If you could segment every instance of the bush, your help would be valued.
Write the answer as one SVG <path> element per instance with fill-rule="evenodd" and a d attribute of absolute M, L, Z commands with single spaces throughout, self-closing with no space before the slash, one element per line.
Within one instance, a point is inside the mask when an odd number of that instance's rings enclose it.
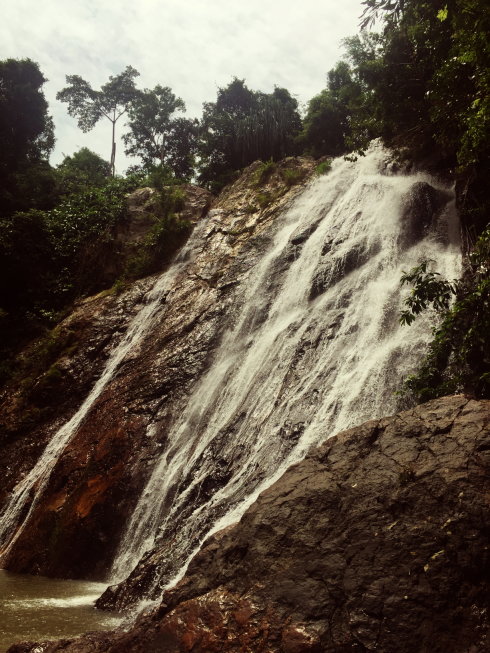
<path fill-rule="evenodd" d="M 265 162 L 261 162 L 260 166 L 254 173 L 254 181 L 255 185 L 260 187 L 267 183 L 275 169 L 276 169 L 276 165 L 271 158 Z"/>
<path fill-rule="evenodd" d="M 306 171 L 302 169 L 292 168 L 281 168 L 280 173 L 282 178 L 287 187 L 291 187 L 302 182 L 306 175 Z"/>
<path fill-rule="evenodd" d="M 407 393 L 421 402 L 450 393 L 467 392 L 478 397 L 490 398 L 490 227 L 479 238 L 470 259 L 471 267 L 460 282 L 450 282 L 436 277 L 434 273 L 419 272 L 414 278 L 415 285 L 407 309 L 401 316 L 401 323 L 410 324 L 416 315 L 430 305 L 434 306 L 441 317 L 440 322 L 433 330 L 433 338 L 426 356 L 417 372 L 405 381 L 404 387 Z M 454 304 L 449 306 L 449 294 L 457 296 Z M 407 318 L 407 312 L 413 316 Z"/>
<path fill-rule="evenodd" d="M 161 191 L 158 204 L 159 210 L 159 215 L 150 233 L 140 242 L 134 243 L 132 252 L 129 256 L 123 274 L 124 278 L 133 279 L 151 274 L 161 269 L 163 265 L 167 264 L 175 252 L 186 240 L 192 227 L 189 222 L 179 218 L 176 214 L 184 208 L 185 200 L 185 193 L 178 187 L 167 187 Z"/>
<path fill-rule="evenodd" d="M 331 162 L 329 159 L 318 164 L 315 169 L 315 174 L 319 176 L 324 175 L 331 171 Z"/>

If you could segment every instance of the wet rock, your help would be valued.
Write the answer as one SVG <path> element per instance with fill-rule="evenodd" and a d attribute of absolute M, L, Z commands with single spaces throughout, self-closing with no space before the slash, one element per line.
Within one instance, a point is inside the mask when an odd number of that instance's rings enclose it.
<path fill-rule="evenodd" d="M 310 300 L 315 299 L 350 273 L 364 265 L 380 251 L 380 243 L 361 243 L 348 251 L 344 251 L 339 253 L 324 249 L 324 254 L 330 254 L 323 266 L 320 266 L 313 279 L 309 295 Z"/>
<path fill-rule="evenodd" d="M 195 257 L 191 260 L 182 255 L 182 267 L 156 307 L 152 332 L 146 333 L 125 357 L 54 466 L 45 489 L 26 526 L 2 563 L 11 570 L 62 577 L 102 579 L 105 575 L 117 549 L 122 532 L 148 478 L 156 457 L 168 447 L 167 434 L 209 362 L 226 326 L 233 317 L 229 305 L 239 306 L 243 300 L 240 282 L 248 276 L 275 229 L 275 215 L 299 191 L 298 187 L 289 188 L 278 176 L 268 182 L 277 192 L 277 200 L 265 209 L 244 210 L 244 203 L 256 195 L 253 164 L 238 182 L 241 190 L 231 187 L 220 197 L 204 222 L 199 219 L 209 206 L 211 194 L 192 185 L 184 186 L 185 203 L 178 216 L 200 225 Z M 109 291 L 80 303 L 58 329 L 60 333 L 74 333 L 74 342 L 68 341 L 49 361 L 49 366 L 33 379 L 32 389 L 27 392 L 23 381 L 6 389 L 2 397 L 3 427 L 0 469 L 5 475 L 0 501 L 4 500 L 19 478 L 28 472 L 58 428 L 72 417 L 99 376 L 108 358 L 120 343 L 130 323 L 142 307 L 151 305 L 151 290 L 158 277 L 141 280 L 118 295 Z M 126 232 L 119 235 L 128 244 L 143 237 L 152 224 L 155 193 L 150 189 L 140 189 L 129 198 L 130 216 Z M 199 484 L 198 491 L 206 493 L 226 482 L 229 472 L 225 464 Z M 313 170 L 313 162 L 296 159 L 294 165 L 306 172 Z M 140 578 L 137 587 L 147 587 Z"/>
<path fill-rule="evenodd" d="M 152 284 L 152 280 L 140 280 L 120 296 L 110 290 L 78 302 L 70 315 L 45 337 L 33 343 L 19 357 L 19 380 L 15 380 L 5 387 L 0 394 L 0 445 L 2 453 L 0 457 L 0 472 L 2 476 L 0 503 L 19 478 L 30 469 L 47 442 L 62 422 L 67 420 L 87 393 L 100 373 L 111 350 L 117 345 L 124 333 L 130 320 L 141 307 L 141 300 Z"/>
<path fill-rule="evenodd" d="M 443 190 L 437 189 L 426 182 L 416 182 L 405 199 L 405 205 L 401 232 L 398 241 L 398 245 L 401 250 L 407 249 L 419 241 L 431 230 L 435 230 L 437 219 L 443 206 L 447 203 L 449 197 L 449 193 Z"/>
<path fill-rule="evenodd" d="M 139 618 L 128 632 L 94 634 L 76 641 L 44 644 L 42 653 L 99 651 L 116 652 L 244 651 L 343 653 L 375 651 L 382 653 L 483 653 L 488 651 L 490 570 L 488 497 L 490 490 L 490 402 L 455 396 L 439 399 L 389 418 L 371 421 L 333 437 L 285 473 L 249 509 L 238 523 L 211 537 L 191 562 L 184 578 L 172 589 L 164 593 L 160 606 Z M 36 644 L 10 649 L 10 653 L 34 653 Z"/>

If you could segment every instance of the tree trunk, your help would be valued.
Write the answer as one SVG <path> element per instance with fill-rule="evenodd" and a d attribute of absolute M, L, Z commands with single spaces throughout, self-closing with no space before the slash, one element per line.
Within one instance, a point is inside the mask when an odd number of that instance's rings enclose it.
<path fill-rule="evenodd" d="M 111 170 L 111 174 L 114 178 L 115 174 L 115 156 L 116 152 L 115 133 L 115 116 L 113 121 L 112 119 L 112 140 L 111 159 L 110 164 Z"/>

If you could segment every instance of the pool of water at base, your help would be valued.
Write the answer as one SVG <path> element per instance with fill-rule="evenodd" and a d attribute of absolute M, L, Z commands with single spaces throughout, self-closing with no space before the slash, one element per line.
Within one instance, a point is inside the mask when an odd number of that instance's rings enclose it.
<path fill-rule="evenodd" d="M 24 641 L 33 641 L 52 640 L 73 637 L 88 631 L 113 629 L 123 621 L 122 615 L 97 610 L 94 606 L 95 601 L 105 589 L 107 585 L 94 582 L 65 580 L 11 573 L 0 569 L 0 652 L 4 653 L 12 644 Z"/>

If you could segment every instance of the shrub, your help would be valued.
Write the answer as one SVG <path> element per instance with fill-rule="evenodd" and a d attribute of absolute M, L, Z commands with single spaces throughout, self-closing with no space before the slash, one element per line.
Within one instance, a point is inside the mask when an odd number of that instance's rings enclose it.
<path fill-rule="evenodd" d="M 421 402 L 450 393 L 465 391 L 480 397 L 490 398 L 490 227 L 479 238 L 470 259 L 471 267 L 460 282 L 449 282 L 419 268 L 412 281 L 415 285 L 411 295 L 409 307 L 401 316 L 401 323 L 410 324 L 418 313 L 432 304 L 440 316 L 440 322 L 433 330 L 433 339 L 419 370 L 405 381 L 404 387 L 409 394 Z M 454 304 L 449 306 L 450 294 L 457 296 Z"/>
<path fill-rule="evenodd" d="M 159 215 L 149 234 L 141 241 L 134 244 L 132 253 L 129 255 L 123 275 L 124 278 L 137 278 L 151 274 L 161 269 L 163 265 L 167 264 L 175 252 L 186 240 L 190 232 L 191 226 L 188 221 L 180 219 L 176 214 L 184 208 L 185 202 L 185 195 L 182 189 L 178 187 L 167 187 L 161 190 L 159 201 Z"/>
<path fill-rule="evenodd" d="M 302 169 L 292 168 L 284 168 L 279 171 L 284 182 L 288 188 L 293 186 L 302 182 L 306 175 L 306 171 Z"/>
<path fill-rule="evenodd" d="M 325 160 L 327 161 L 323 161 L 316 166 L 315 170 L 315 174 L 319 176 L 324 175 L 331 171 L 331 161 L 329 160 Z"/>
<path fill-rule="evenodd" d="M 269 193 L 264 192 L 260 192 L 256 194 L 257 199 L 260 209 L 264 209 L 272 202 L 273 198 L 271 194 Z"/>
<path fill-rule="evenodd" d="M 276 168 L 276 163 L 270 158 L 267 162 L 261 162 L 260 166 L 254 173 L 254 184 L 259 187 L 264 185 L 270 178 L 272 174 Z"/>

